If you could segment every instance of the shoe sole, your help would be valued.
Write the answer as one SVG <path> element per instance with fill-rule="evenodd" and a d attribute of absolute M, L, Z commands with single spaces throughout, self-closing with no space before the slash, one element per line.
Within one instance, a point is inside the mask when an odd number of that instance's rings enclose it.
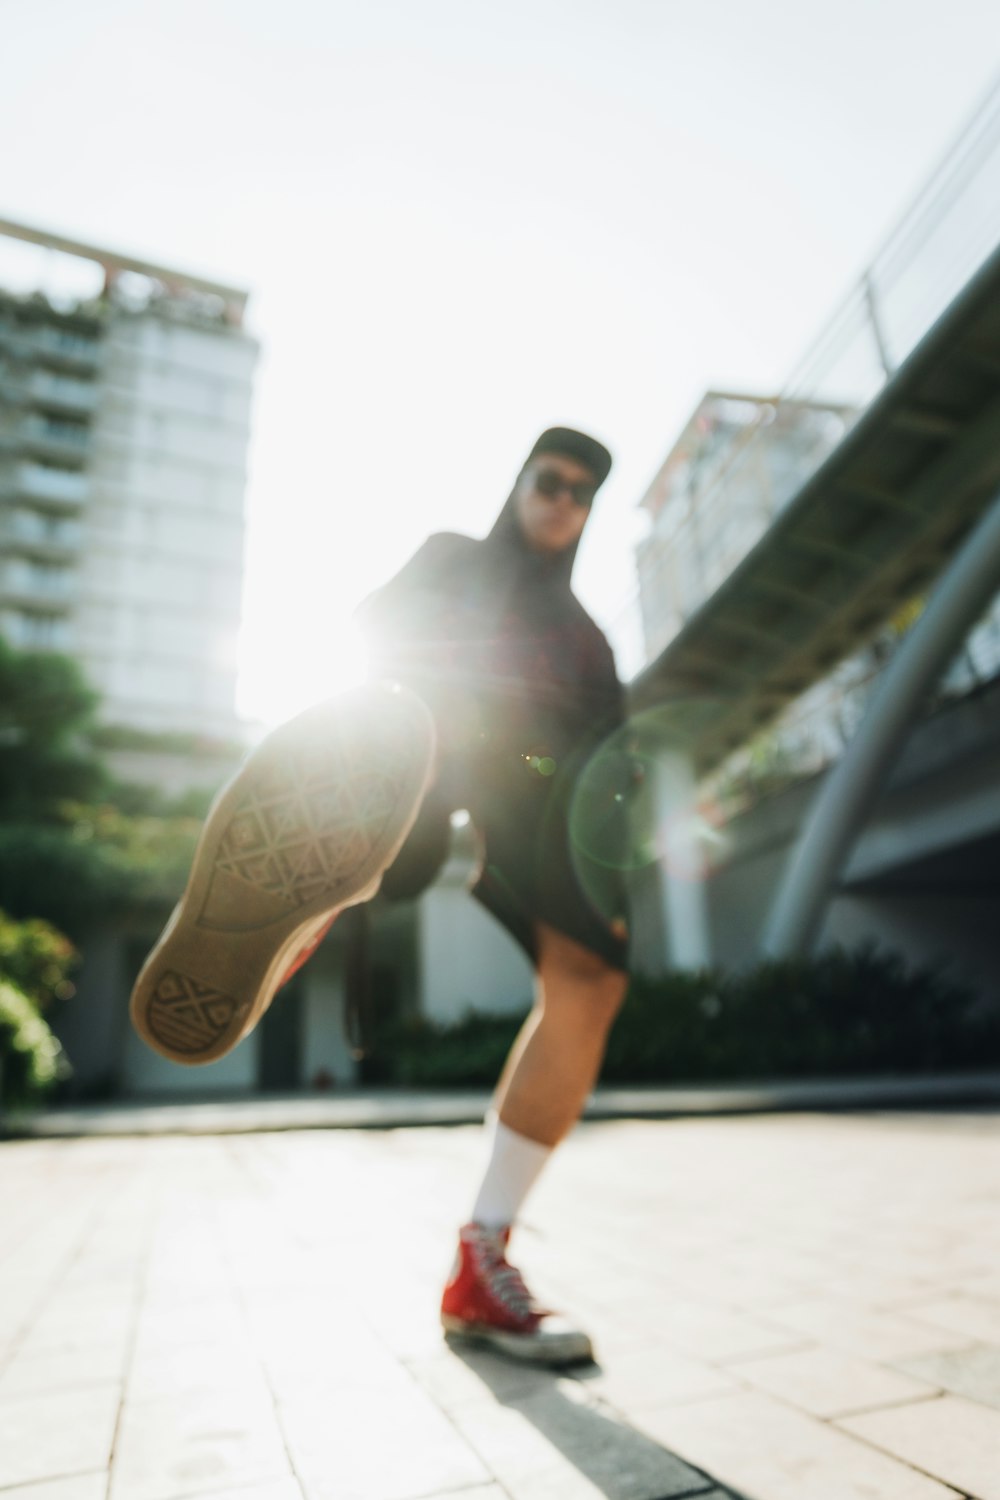
<path fill-rule="evenodd" d="M 447 1341 L 490 1348 L 522 1362 L 557 1367 L 594 1362 L 593 1345 L 586 1334 L 576 1331 L 543 1336 L 532 1343 L 523 1335 L 508 1333 L 485 1324 L 471 1324 L 443 1314 L 441 1320 Z"/>
<path fill-rule="evenodd" d="M 333 913 L 365 895 L 392 861 L 412 826 L 431 775 L 435 735 L 430 711 L 414 693 L 392 684 L 371 684 L 309 710 L 265 738 L 213 803 L 201 834 L 185 893 L 137 977 L 130 1003 L 131 1022 L 142 1039 L 159 1054 L 184 1066 L 219 1060 L 255 1027 L 301 945 Z"/>

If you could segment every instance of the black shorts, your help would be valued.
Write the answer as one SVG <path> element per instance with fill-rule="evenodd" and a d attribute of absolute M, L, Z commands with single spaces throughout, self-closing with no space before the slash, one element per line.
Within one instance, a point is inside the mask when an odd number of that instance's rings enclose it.
<path fill-rule="evenodd" d="M 397 859 L 382 878 L 381 893 L 390 900 L 412 898 L 429 888 L 449 854 L 451 813 L 463 808 L 469 812 L 479 843 L 480 865 L 470 892 L 504 926 L 537 967 L 537 926 L 540 922 L 553 927 L 617 970 L 628 971 L 628 945 L 617 920 L 624 917 L 624 884 L 614 860 L 597 857 L 574 826 L 575 793 L 580 779 L 569 770 L 545 779 L 518 759 L 467 768 L 446 760 Z"/>

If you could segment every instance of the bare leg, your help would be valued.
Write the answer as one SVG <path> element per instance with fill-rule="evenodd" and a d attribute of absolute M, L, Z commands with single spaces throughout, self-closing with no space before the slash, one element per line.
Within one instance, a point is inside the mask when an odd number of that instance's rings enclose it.
<path fill-rule="evenodd" d="M 539 923 L 539 956 L 536 1001 L 509 1055 L 496 1091 L 494 1103 L 503 1124 L 517 1133 L 543 1145 L 556 1146 L 575 1124 L 599 1073 L 610 1028 L 624 1000 L 627 983 L 625 975 L 551 927 Z"/>
<path fill-rule="evenodd" d="M 590 1336 L 538 1309 L 518 1273 L 506 1260 L 507 1237 L 534 1182 L 551 1153 L 577 1120 L 603 1061 L 608 1032 L 625 995 L 626 976 L 550 927 L 538 926 L 538 976 L 536 1002 L 507 1060 L 494 1098 L 499 1117 L 488 1164 L 469 1223 L 460 1232 L 459 1250 L 442 1299 L 442 1318 L 449 1333 L 464 1333 L 522 1359 L 552 1365 L 593 1358 Z"/>

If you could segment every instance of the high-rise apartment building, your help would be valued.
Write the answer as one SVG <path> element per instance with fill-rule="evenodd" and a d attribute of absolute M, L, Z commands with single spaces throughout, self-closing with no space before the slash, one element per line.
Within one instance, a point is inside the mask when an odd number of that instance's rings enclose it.
<path fill-rule="evenodd" d="M 222 739 L 235 733 L 236 646 L 241 611 L 246 463 L 256 343 L 243 328 L 247 292 L 0 220 L 0 233 L 96 263 L 103 272 L 103 289 L 90 300 L 73 303 L 0 291 L 0 633 L 12 646 L 63 651 L 77 658 L 100 696 L 103 721 L 153 731 L 193 731 Z"/>
<path fill-rule="evenodd" d="M 649 532 L 637 549 L 636 559 L 646 660 L 652 660 L 757 542 L 810 473 L 837 444 L 858 415 L 856 409 L 843 404 L 787 398 L 772 398 L 710 390 L 705 394 L 674 443 L 640 503 L 649 516 Z"/>

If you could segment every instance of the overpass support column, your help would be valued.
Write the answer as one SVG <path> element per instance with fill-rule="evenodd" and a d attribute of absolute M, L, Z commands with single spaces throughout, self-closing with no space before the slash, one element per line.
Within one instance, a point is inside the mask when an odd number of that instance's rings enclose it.
<path fill-rule="evenodd" d="M 830 898 L 851 849 L 867 819 L 923 699 L 939 677 L 1000 584 L 1000 494 L 942 573 L 925 609 L 888 664 L 855 738 L 822 785 L 783 877 L 763 940 L 764 954 L 774 958 L 800 956 L 812 947 Z"/>
<path fill-rule="evenodd" d="M 668 943 L 667 962 L 673 968 L 696 969 L 710 964 L 710 940 L 704 880 L 702 876 L 694 813 L 697 800 L 697 780 L 689 758 L 678 751 L 660 749 L 655 758 L 653 804 L 659 862 L 659 876 L 662 920 Z"/>

